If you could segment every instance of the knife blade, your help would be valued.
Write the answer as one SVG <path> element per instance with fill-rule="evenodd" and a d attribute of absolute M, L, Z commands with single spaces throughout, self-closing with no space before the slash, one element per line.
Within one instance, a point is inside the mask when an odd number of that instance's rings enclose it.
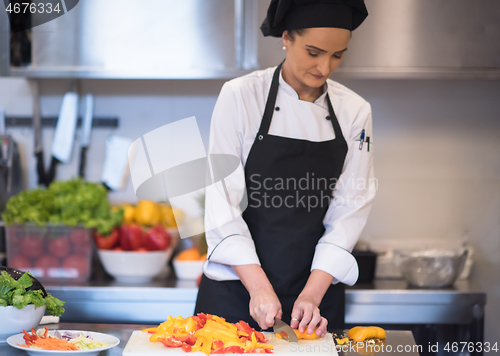
<path fill-rule="evenodd" d="M 275 323 L 273 327 L 274 334 L 275 333 L 280 333 L 283 337 L 286 340 L 290 342 L 298 342 L 298 338 L 294 330 L 287 324 L 280 319 L 279 318 L 275 318 Z M 281 332 L 285 332 L 287 336 L 286 338 L 285 335 L 281 334 Z"/>
<path fill-rule="evenodd" d="M 41 116 L 39 98 L 39 91 L 38 82 L 35 80 L 30 80 L 30 85 L 32 93 L 33 101 L 33 118 L 34 140 L 34 153 L 37 162 L 36 165 L 38 176 L 38 184 L 40 185 L 44 184 L 45 180 L 45 173 L 44 160 L 42 139 L 41 122 Z"/>
<path fill-rule="evenodd" d="M 52 158 L 49 170 L 46 176 L 46 180 L 45 185 L 48 186 L 54 180 L 56 167 L 59 162 L 64 163 L 70 162 L 77 121 L 78 111 L 78 95 L 75 84 L 72 89 L 68 92 L 64 96 L 57 123 L 52 148 Z"/>
<path fill-rule="evenodd" d="M 79 176 L 84 178 L 85 174 L 86 157 L 86 153 L 89 145 L 92 123 L 93 117 L 93 95 L 89 93 L 85 98 L 85 115 L 83 120 L 82 129 L 82 135 L 80 157 Z"/>

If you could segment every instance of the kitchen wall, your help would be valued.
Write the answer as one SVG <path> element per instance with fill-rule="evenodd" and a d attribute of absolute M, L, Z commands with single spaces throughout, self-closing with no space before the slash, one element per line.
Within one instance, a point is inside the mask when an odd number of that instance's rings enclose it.
<path fill-rule="evenodd" d="M 372 105 L 374 121 L 374 138 L 376 173 L 379 183 L 378 195 L 362 238 L 377 248 L 400 243 L 427 242 L 468 239 L 474 248 L 474 266 L 470 277 L 480 290 L 487 291 L 489 300 L 486 309 L 486 340 L 497 342 L 500 328 L 494 321 L 500 319 L 500 89 L 500 81 L 444 80 L 338 80 L 366 98 Z M 95 116 L 118 116 L 121 120 L 119 129 L 97 129 L 93 131 L 88 155 L 87 178 L 92 181 L 99 181 L 104 157 L 104 141 L 107 136 L 114 134 L 135 138 L 164 124 L 195 115 L 206 147 L 207 146 L 211 113 L 223 81 L 213 80 L 172 81 L 86 80 L 82 83 L 82 91 L 95 93 Z M 0 80 L 0 105 L 4 106 L 8 115 L 31 115 L 32 105 L 28 84 L 24 79 L 4 79 Z M 30 189 L 36 186 L 35 162 L 33 158 L 33 137 L 31 128 L 8 129 L 20 145 L 25 173 L 25 186 Z M 41 85 L 41 107 L 43 116 L 57 115 L 63 95 L 70 85 L 69 80 L 42 80 Z M 77 151 L 75 149 L 72 164 L 58 166 L 57 179 L 68 179 L 77 173 Z M 136 200 L 130 181 L 124 191 L 111 193 L 110 200 L 117 202 Z M 48 162 L 53 129 L 43 129 L 43 136 L 46 158 Z"/>

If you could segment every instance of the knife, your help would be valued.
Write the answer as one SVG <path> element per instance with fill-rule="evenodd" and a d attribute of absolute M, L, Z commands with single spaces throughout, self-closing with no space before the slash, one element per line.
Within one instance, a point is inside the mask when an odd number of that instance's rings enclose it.
<path fill-rule="evenodd" d="M 298 342 L 298 338 L 294 330 L 287 324 L 280 319 L 279 318 L 275 318 L 275 323 L 273 327 L 274 334 L 275 333 L 280 333 L 283 337 L 286 340 L 290 342 Z M 286 334 L 286 338 L 285 336 L 284 334 Z"/>
<path fill-rule="evenodd" d="M 33 99 L 33 118 L 34 140 L 34 154 L 36 158 L 36 165 L 38 177 L 38 184 L 40 185 L 44 184 L 45 180 L 45 172 L 43 150 L 42 140 L 41 121 L 41 116 L 39 100 L 39 93 L 38 82 L 35 80 L 30 80 Z"/>
<path fill-rule="evenodd" d="M 78 95 L 76 89 L 76 85 L 73 85 L 73 88 L 65 94 L 60 111 L 53 141 L 52 148 L 52 158 L 49 170 L 46 176 L 45 186 L 48 186 L 54 180 L 56 167 L 59 162 L 64 163 L 70 162 L 77 122 L 78 110 Z"/>
<path fill-rule="evenodd" d="M 79 176 L 84 178 L 85 174 L 86 157 L 86 153 L 89 145 L 92 123 L 93 117 L 93 103 L 94 103 L 92 94 L 88 93 L 85 98 L 85 115 L 83 119 L 82 129 L 82 133 L 81 148 L 80 157 Z"/>

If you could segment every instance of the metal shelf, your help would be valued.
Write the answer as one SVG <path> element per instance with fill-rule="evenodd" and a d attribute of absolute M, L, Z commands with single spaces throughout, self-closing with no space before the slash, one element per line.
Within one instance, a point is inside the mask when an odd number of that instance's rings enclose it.
<path fill-rule="evenodd" d="M 64 78 L 87 79 L 128 79 L 169 80 L 182 80 L 186 79 L 190 80 L 203 79 L 230 79 L 244 75 L 254 70 L 230 69 L 217 70 L 213 69 L 195 69 L 157 70 L 119 70 L 92 68 L 72 67 L 44 68 L 15 68 L 11 67 L 10 74 L 13 77 L 35 78 L 40 79 L 48 78 L 57 79 Z"/>
<path fill-rule="evenodd" d="M 113 79 L 154 80 L 192 80 L 215 79 L 230 79 L 245 75 L 255 70 L 231 69 L 220 70 L 198 69 L 167 70 L 157 71 L 146 70 L 142 71 L 134 70 L 115 70 L 91 68 L 76 68 L 72 67 L 66 68 L 11 68 L 10 73 L 12 77 L 19 77 L 39 79 L 60 79 L 64 78 L 87 79 Z M 493 68 L 489 69 L 479 68 L 427 68 L 421 67 L 417 68 L 411 67 L 340 67 L 333 73 L 332 78 L 353 79 L 451 79 L 500 80 L 500 68 Z"/>
<path fill-rule="evenodd" d="M 5 127 L 32 127 L 32 117 L 20 117 L 9 116 L 5 117 Z M 92 121 L 92 128 L 117 128 L 119 125 L 119 118 L 104 118 L 94 117 Z M 56 127 L 58 117 L 46 117 L 41 119 L 41 127 Z M 78 118 L 77 123 L 77 127 L 81 127 L 82 122 L 82 118 Z"/>

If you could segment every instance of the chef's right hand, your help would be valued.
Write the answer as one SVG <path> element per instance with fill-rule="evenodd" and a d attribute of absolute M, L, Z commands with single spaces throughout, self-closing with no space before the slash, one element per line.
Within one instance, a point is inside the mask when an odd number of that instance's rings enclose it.
<path fill-rule="evenodd" d="M 233 269 L 238 276 L 250 295 L 250 302 L 249 306 L 250 314 L 252 317 L 259 325 L 264 330 L 270 327 L 274 326 L 275 320 L 274 322 L 275 317 L 281 318 L 282 314 L 281 304 L 273 288 L 261 266 L 256 264 L 250 264 L 248 265 L 238 265 L 232 266 Z"/>
<path fill-rule="evenodd" d="M 264 330 L 270 327 L 274 326 L 275 321 L 275 317 L 281 319 L 282 313 L 281 305 L 279 300 L 273 289 L 269 290 L 259 291 L 258 292 L 251 294 L 250 304 L 249 306 L 250 310 L 250 314 L 255 321 L 259 324 L 260 328 Z"/>

